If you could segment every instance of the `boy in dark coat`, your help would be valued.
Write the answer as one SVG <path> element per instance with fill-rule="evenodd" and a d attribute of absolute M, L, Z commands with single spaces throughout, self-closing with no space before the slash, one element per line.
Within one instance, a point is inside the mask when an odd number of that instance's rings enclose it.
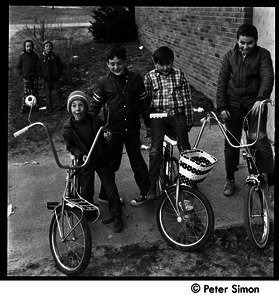
<path fill-rule="evenodd" d="M 237 42 L 234 48 L 228 51 L 223 58 L 218 79 L 217 92 L 217 108 L 220 115 L 225 122 L 227 131 L 230 132 L 240 143 L 242 132 L 242 125 L 244 116 L 251 110 L 251 112 L 248 116 L 249 127 L 251 136 L 255 137 L 257 129 L 258 114 L 262 113 L 262 117 L 260 126 L 259 139 L 255 145 L 257 149 L 256 155 L 259 171 L 267 174 L 268 187 L 269 185 L 274 192 L 274 184 L 275 180 L 274 173 L 274 164 L 272 148 L 268 139 L 266 130 L 267 116 L 267 109 L 266 105 L 261 113 L 259 110 L 259 105 L 262 100 L 269 98 L 273 89 L 274 81 L 274 71 L 270 52 L 266 49 L 257 45 L 258 37 L 258 32 L 256 27 L 251 24 L 242 24 L 237 31 Z M 223 193 L 226 197 L 234 194 L 235 190 L 235 178 L 234 173 L 238 170 L 239 158 L 239 149 L 232 148 L 226 140 L 224 151 L 225 157 L 226 181 Z M 236 141 L 229 135 L 232 145 Z"/>
<path fill-rule="evenodd" d="M 126 67 L 126 49 L 120 45 L 117 44 L 107 48 L 105 53 L 108 68 L 110 72 L 106 75 L 99 78 L 90 105 L 90 110 L 98 115 L 101 109 L 105 104 L 109 104 L 110 108 L 109 126 L 113 134 L 111 139 L 108 144 L 110 149 L 112 168 L 114 172 L 118 171 L 121 163 L 124 144 L 126 149 L 137 186 L 139 187 L 140 194 L 129 203 L 133 206 L 138 206 L 146 203 L 146 195 L 149 187 L 148 168 L 141 153 L 140 134 L 141 123 L 140 119 L 141 115 L 148 133 L 150 130 L 150 102 L 146 92 L 142 78 L 139 74 L 129 71 Z M 105 202 L 107 196 L 101 187 L 99 198 L 99 202 Z"/>
<path fill-rule="evenodd" d="M 22 114 L 27 112 L 28 108 L 25 102 L 25 98 L 30 95 L 36 96 L 37 102 L 35 108 L 38 108 L 39 95 L 38 94 L 38 82 L 37 65 L 39 57 L 34 51 L 34 44 L 32 40 L 26 40 L 23 44 L 23 50 L 19 57 L 17 65 L 17 70 L 19 74 L 23 77 L 23 86 L 24 88 L 22 102 L 20 112 Z"/>
<path fill-rule="evenodd" d="M 63 73 L 63 65 L 61 60 L 59 56 L 53 52 L 53 43 L 48 40 L 43 43 L 43 52 L 39 59 L 38 64 L 38 70 L 39 76 L 43 78 L 44 80 L 46 96 L 47 104 L 47 108 L 51 113 L 54 109 L 51 94 L 53 89 L 54 91 L 56 100 L 59 107 L 58 110 L 63 110 L 66 106 L 63 104 L 60 81 L 60 78 Z"/>
<path fill-rule="evenodd" d="M 66 120 L 63 129 L 63 136 L 66 143 L 66 149 L 78 159 L 79 165 L 83 164 L 99 129 L 103 125 L 103 121 L 100 117 L 88 112 L 89 106 L 87 96 L 86 94 L 80 91 L 75 91 L 68 96 L 67 109 L 72 116 Z M 122 218 L 122 209 L 117 187 L 114 179 L 114 175 L 109 164 L 108 156 L 107 145 L 103 136 L 100 136 L 88 162 L 90 163 L 80 170 L 79 169 L 78 177 L 81 189 L 81 196 L 88 201 L 92 203 L 94 194 L 94 187 L 95 171 L 96 171 L 101 181 L 101 183 L 108 197 L 108 206 L 114 225 L 114 232 L 121 232 L 123 227 Z"/>

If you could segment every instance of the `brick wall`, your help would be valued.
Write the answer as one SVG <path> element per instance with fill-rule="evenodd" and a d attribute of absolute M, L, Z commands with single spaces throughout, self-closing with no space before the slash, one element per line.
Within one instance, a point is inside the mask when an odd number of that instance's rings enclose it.
<path fill-rule="evenodd" d="M 235 45 L 237 28 L 244 23 L 252 23 L 252 7 L 135 7 L 135 14 L 138 31 L 139 39 L 146 48 L 152 52 L 157 48 L 164 45 L 168 46 L 175 52 L 175 57 L 174 66 L 182 69 L 186 74 L 191 85 L 211 99 L 215 104 L 217 80 L 222 57 L 225 53 Z"/>

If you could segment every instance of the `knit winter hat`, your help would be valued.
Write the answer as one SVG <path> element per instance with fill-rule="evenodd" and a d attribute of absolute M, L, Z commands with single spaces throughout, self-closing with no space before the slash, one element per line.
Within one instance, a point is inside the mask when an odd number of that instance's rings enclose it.
<path fill-rule="evenodd" d="M 89 109 L 89 104 L 88 97 L 84 92 L 80 91 L 74 91 L 68 96 L 67 105 L 67 109 L 70 114 L 71 112 L 71 103 L 76 100 L 78 100 L 82 101 L 85 107 L 86 113 Z"/>

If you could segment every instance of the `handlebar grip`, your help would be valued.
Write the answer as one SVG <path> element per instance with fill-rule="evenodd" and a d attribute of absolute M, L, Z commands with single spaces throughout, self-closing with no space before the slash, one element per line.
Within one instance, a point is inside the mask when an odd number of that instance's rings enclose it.
<path fill-rule="evenodd" d="M 28 126 L 26 127 L 25 127 L 22 129 L 14 133 L 14 137 L 17 137 L 25 132 L 29 129 L 29 126 Z"/>

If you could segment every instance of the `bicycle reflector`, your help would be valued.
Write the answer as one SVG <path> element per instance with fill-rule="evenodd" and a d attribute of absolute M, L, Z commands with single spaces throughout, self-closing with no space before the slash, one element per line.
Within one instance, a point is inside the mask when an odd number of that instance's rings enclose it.
<path fill-rule="evenodd" d="M 26 105 L 31 107 L 32 106 L 36 105 L 37 101 L 36 97 L 32 95 L 30 95 L 25 98 L 25 103 Z"/>

